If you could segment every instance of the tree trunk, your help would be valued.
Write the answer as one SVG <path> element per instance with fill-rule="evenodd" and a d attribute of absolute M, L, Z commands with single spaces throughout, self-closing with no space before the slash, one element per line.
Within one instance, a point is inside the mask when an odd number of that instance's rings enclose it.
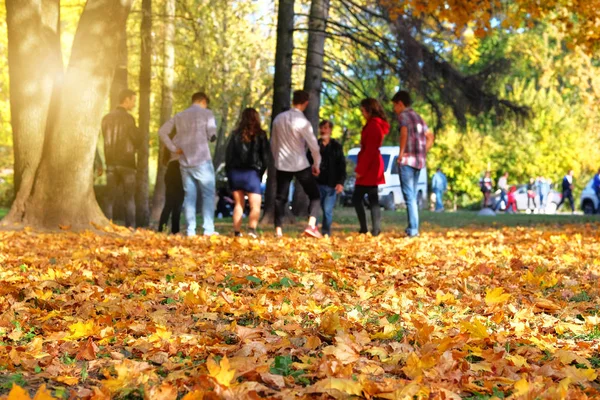
<path fill-rule="evenodd" d="M 118 54 L 116 63 L 116 67 L 110 90 L 109 103 L 110 110 L 116 109 L 120 104 L 119 99 L 120 93 L 124 90 L 129 88 L 128 63 L 128 38 L 125 24 L 122 28 L 119 43 Z M 124 221 L 126 216 L 125 203 L 124 195 L 122 190 L 119 190 L 110 196 L 114 195 L 113 204 L 113 221 Z M 105 189 L 99 197 L 100 204 L 104 207 L 107 194 Z"/>
<path fill-rule="evenodd" d="M 113 110 L 119 105 L 119 96 L 122 91 L 128 88 L 128 49 L 126 25 L 124 25 L 121 30 L 116 67 L 110 91 L 110 109 Z"/>
<path fill-rule="evenodd" d="M 64 79 L 60 102 L 57 108 L 55 123 L 47 130 L 41 161 L 34 182 L 33 193 L 27 202 L 23 222 L 28 225 L 54 229 L 63 224 L 75 228 L 90 228 L 90 224 L 103 225 L 109 223 L 102 213 L 94 196 L 92 167 L 101 119 L 115 69 L 122 30 L 131 6 L 131 0 L 89 0 L 83 11 L 74 40 L 70 62 Z M 39 65 L 37 52 L 30 50 L 27 55 L 30 63 Z"/>
<path fill-rule="evenodd" d="M 274 86 L 271 126 L 276 116 L 283 111 L 290 108 L 291 95 L 292 73 L 293 38 L 294 24 L 294 0 L 279 0 L 277 34 L 275 63 Z M 272 222 L 274 218 L 274 211 L 276 192 L 275 169 L 272 159 L 268 168 L 268 175 L 267 186 L 265 196 L 265 206 L 263 218 L 263 222 Z"/>
<path fill-rule="evenodd" d="M 138 149 L 137 168 L 136 191 L 136 227 L 148 227 L 150 218 L 149 211 L 149 175 L 148 177 L 149 151 L 150 109 L 151 81 L 152 31 L 152 0 L 142 0 L 141 43 L 140 76 L 139 126 L 140 142 L 140 148 Z"/>
<path fill-rule="evenodd" d="M 306 67 L 304 85 L 304 90 L 310 94 L 310 102 L 308 107 L 305 111 L 305 115 L 312 124 L 314 132 L 318 132 L 320 104 L 320 99 L 322 87 L 322 79 L 324 64 L 324 57 L 327 22 L 329 11 L 329 0 L 312 0 L 309 19 L 309 26 L 308 43 L 306 59 Z"/>
<path fill-rule="evenodd" d="M 220 89 L 222 96 L 221 123 L 218 132 L 218 133 L 213 160 L 213 165 L 216 171 L 225 160 L 225 145 L 228 128 L 229 108 L 230 109 L 228 87 L 229 64 L 228 25 L 228 14 L 227 14 L 229 7 L 228 1 L 225 1 L 223 12 L 222 26 L 220 42 L 221 51 L 223 52 L 221 74 L 221 85 Z"/>
<path fill-rule="evenodd" d="M 320 99 L 322 87 L 322 79 L 324 63 L 324 48 L 326 36 L 326 31 L 329 8 L 329 0 L 312 0 L 309 18 L 309 29 L 304 86 L 304 90 L 310 94 L 310 100 L 309 105 L 305 111 L 305 115 L 311 123 L 315 134 L 318 132 L 320 104 Z M 308 216 L 309 199 L 303 189 L 300 185 L 296 185 L 293 198 L 292 209 L 295 216 L 304 217 Z"/>
<path fill-rule="evenodd" d="M 26 208 L 26 202 L 32 191 L 36 174 L 43 152 L 45 134 L 49 120 L 52 98 L 58 94 L 56 81 L 61 79 L 63 70 L 59 31 L 60 17 L 60 7 L 59 0 L 44 1 L 40 0 L 7 0 L 8 56 L 10 87 L 11 119 L 13 133 L 15 198 L 10 212 L 4 220 L 4 224 L 21 222 Z"/>
<path fill-rule="evenodd" d="M 175 46 L 174 48 L 175 32 L 174 17 L 176 10 L 176 0 L 165 0 L 165 7 L 164 46 L 163 74 L 161 104 L 160 123 L 161 126 L 171 118 L 173 106 L 173 91 L 175 79 L 174 69 L 175 63 Z M 164 175 L 166 171 L 166 167 L 161 161 L 161 157 L 163 146 L 159 139 L 159 153 L 156 182 L 153 196 L 151 217 L 152 221 L 158 221 L 165 202 L 165 190 Z"/>

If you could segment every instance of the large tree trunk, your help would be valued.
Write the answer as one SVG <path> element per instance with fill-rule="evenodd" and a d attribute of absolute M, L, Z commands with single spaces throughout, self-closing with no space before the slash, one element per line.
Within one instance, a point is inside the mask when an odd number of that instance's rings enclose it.
<path fill-rule="evenodd" d="M 293 38 L 294 24 L 294 0 L 280 0 L 278 4 L 278 17 L 276 51 L 272 116 L 271 124 L 277 115 L 283 111 L 290 108 L 291 95 L 292 73 Z M 274 211 L 276 192 L 275 169 L 272 159 L 268 169 L 268 175 L 267 186 L 265 196 L 265 206 L 263 218 L 263 222 L 272 222 L 274 218 Z"/>
<path fill-rule="evenodd" d="M 213 161 L 213 165 L 216 170 L 225 160 L 225 149 L 226 137 L 228 129 L 229 110 L 230 106 L 229 101 L 229 89 L 228 85 L 229 71 L 229 64 L 228 25 L 228 14 L 227 14 L 229 6 L 227 0 L 224 5 L 220 43 L 221 50 L 223 53 L 221 71 L 221 85 L 220 89 L 222 96 L 221 123 L 218 132 Z"/>
<path fill-rule="evenodd" d="M 142 0 L 141 43 L 140 76 L 139 126 L 140 142 L 140 148 L 138 149 L 136 191 L 136 227 L 145 227 L 149 225 L 149 178 L 148 174 L 149 154 L 150 105 L 151 85 L 151 67 L 152 45 L 152 0 Z"/>
<path fill-rule="evenodd" d="M 310 102 L 308 107 L 305 111 L 306 116 L 312 124 L 314 132 L 318 132 L 321 90 L 322 90 L 322 79 L 324 64 L 324 56 L 327 22 L 329 11 L 329 0 L 312 0 L 310 12 L 308 42 L 306 60 L 306 67 L 304 85 L 304 90 L 310 94 Z"/>
<path fill-rule="evenodd" d="M 10 86 L 11 118 L 13 135 L 14 155 L 14 177 L 16 197 L 9 214 L 3 223 L 21 222 L 25 211 L 27 198 L 31 195 L 37 170 L 42 156 L 45 135 L 49 120 L 49 113 L 53 97 L 57 95 L 63 68 L 60 44 L 60 7 L 59 0 L 7 0 L 8 55 Z"/>
<path fill-rule="evenodd" d="M 92 167 L 101 119 L 115 69 L 121 33 L 131 6 L 131 0 L 89 0 L 83 11 L 74 40 L 70 62 L 65 77 L 55 121 L 47 133 L 40 164 L 35 178 L 33 192 L 26 204 L 23 222 L 27 225 L 56 229 L 60 224 L 76 228 L 89 228 L 90 224 L 103 225 L 109 223 L 101 211 L 94 196 Z M 29 63 L 38 64 L 38 53 L 31 49 L 28 53 Z"/>
<path fill-rule="evenodd" d="M 112 81 L 109 98 L 109 106 L 112 111 L 120 105 L 119 98 L 122 91 L 129 88 L 128 59 L 128 41 L 126 25 L 121 28 L 121 34 L 120 38 L 115 72 Z M 126 217 L 125 202 L 124 195 L 122 190 L 118 190 L 118 191 L 110 196 L 114 196 L 113 203 L 113 221 L 124 221 Z M 105 206 L 105 202 L 107 198 L 107 192 L 103 189 L 100 200 L 101 207 Z"/>
<path fill-rule="evenodd" d="M 317 134 L 319 121 L 320 101 L 322 86 L 322 80 L 324 61 L 324 54 L 327 22 L 329 10 L 329 0 L 312 0 L 309 19 L 309 29 L 304 86 L 304 90 L 310 94 L 310 100 L 309 105 L 305 111 L 306 116 L 313 126 L 313 131 Z M 303 189 L 300 185 L 296 185 L 293 198 L 292 207 L 294 215 L 302 217 L 308 216 L 309 199 Z"/>
<path fill-rule="evenodd" d="M 110 109 L 113 110 L 119 105 L 119 96 L 121 92 L 129 87 L 128 72 L 128 49 L 126 25 L 124 25 L 121 30 L 116 67 L 110 91 Z"/>
<path fill-rule="evenodd" d="M 176 10 L 176 0 L 165 0 L 165 7 L 164 44 L 163 74 L 161 104 L 160 122 L 161 126 L 168 121 L 171 117 L 173 109 L 173 91 L 175 79 L 174 69 L 175 63 L 175 49 L 174 45 L 175 35 L 175 31 L 174 18 Z M 158 221 L 165 202 L 165 190 L 164 176 L 166 168 L 161 161 L 161 157 L 163 146 L 159 139 L 159 153 L 156 182 L 153 196 L 151 217 L 152 221 Z"/>

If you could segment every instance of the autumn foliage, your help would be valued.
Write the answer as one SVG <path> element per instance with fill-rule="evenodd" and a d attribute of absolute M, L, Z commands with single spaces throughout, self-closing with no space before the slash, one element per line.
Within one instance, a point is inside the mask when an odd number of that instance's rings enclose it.
<path fill-rule="evenodd" d="M 413 241 L 390 234 L 380 238 L 352 236 L 324 240 L 263 238 L 259 241 L 221 237 L 188 239 L 145 232 L 129 232 L 40 234 L 28 231 L 0 233 L 0 388 L 9 399 L 49 399 L 53 396 L 92 399 L 127 398 L 168 399 L 320 398 L 437 399 L 483 398 L 591 398 L 599 396 L 600 303 L 598 293 L 600 236 L 596 226 L 541 231 L 533 228 L 434 230 Z"/>

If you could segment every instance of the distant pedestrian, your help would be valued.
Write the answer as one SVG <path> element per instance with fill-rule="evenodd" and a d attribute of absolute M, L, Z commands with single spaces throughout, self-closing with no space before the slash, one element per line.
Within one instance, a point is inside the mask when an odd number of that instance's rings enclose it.
<path fill-rule="evenodd" d="M 509 213 L 515 213 L 518 211 L 516 197 L 516 193 L 517 189 L 516 186 L 511 186 L 508 191 L 507 194 L 506 212 Z"/>
<path fill-rule="evenodd" d="M 281 237 L 283 233 L 282 228 L 286 205 L 288 201 L 291 180 L 296 178 L 297 183 L 301 185 L 309 199 L 309 215 L 308 224 L 303 233 L 307 236 L 322 238 L 321 234 L 316 226 L 316 219 L 320 205 L 320 193 L 315 177 L 319 175 L 321 162 L 320 149 L 311 124 L 303 113 L 309 105 L 310 97 L 308 92 L 302 90 L 294 91 L 291 110 L 278 114 L 273 122 L 271 138 L 271 146 L 276 172 L 276 185 L 277 189 L 275 209 L 275 228 L 277 237 Z M 306 155 L 307 146 L 311 153 L 314 161 L 312 169 Z"/>
<path fill-rule="evenodd" d="M 378 185 L 385 183 L 383 159 L 379 149 L 383 142 L 384 137 L 389 131 L 389 124 L 386 119 L 385 112 L 379 102 L 372 98 L 362 100 L 360 108 L 366 122 L 361 133 L 361 143 L 355 171 L 356 175 L 356 181 L 352 200 L 359 220 L 360 228 L 359 233 L 364 234 L 368 233 L 367 221 L 364 206 L 364 197 L 367 196 L 372 220 L 372 236 L 378 236 L 381 231 L 381 211 L 378 193 Z"/>
<path fill-rule="evenodd" d="M 495 208 L 494 206 L 494 211 L 496 211 L 500 208 L 503 201 L 506 206 L 508 205 L 507 193 L 509 188 L 508 185 L 508 176 L 509 176 L 508 172 L 505 172 L 504 175 L 499 178 L 497 186 L 500 191 L 500 195 L 499 199 L 496 203 Z"/>
<path fill-rule="evenodd" d="M 443 198 L 444 193 L 447 191 L 447 180 L 446 175 L 442 172 L 441 168 L 438 168 L 432 179 L 432 190 L 434 193 L 436 198 L 436 202 L 435 211 L 440 212 L 444 211 Z"/>
<path fill-rule="evenodd" d="M 250 206 L 248 229 L 248 237 L 257 238 L 256 230 L 260 214 L 262 201 L 261 188 L 262 178 L 268 166 L 270 154 L 270 145 L 266 133 L 261 127 L 260 115 L 254 108 L 248 108 L 243 111 L 239 125 L 231 135 L 226 152 L 226 168 L 228 179 L 235 203 L 233 215 L 234 236 L 242 236 L 241 227 L 245 204 L 245 196 L 247 196 Z"/>
<path fill-rule="evenodd" d="M 398 91 L 392 99 L 394 111 L 397 115 L 400 127 L 400 150 L 398 158 L 398 163 L 400 170 L 400 181 L 402 192 L 407 208 L 408 225 L 406 232 L 409 237 L 415 237 L 419 235 L 419 212 L 417 200 L 417 189 L 419 177 L 421 170 L 426 167 L 426 157 L 428 152 L 432 146 L 434 141 L 434 136 L 420 115 L 416 113 L 412 107 L 412 100 L 410 94 L 405 91 Z"/>
<path fill-rule="evenodd" d="M 491 177 L 491 171 L 486 171 L 483 178 L 479 181 L 480 189 L 484 197 L 483 204 L 483 208 L 490 206 L 490 201 L 491 195 L 493 188 L 493 181 Z"/>
<path fill-rule="evenodd" d="M 595 193 L 600 203 L 600 168 L 597 173 L 594 177 L 592 186 Z"/>
<path fill-rule="evenodd" d="M 186 236 L 196 236 L 196 206 L 199 189 L 202 197 L 203 232 L 205 236 L 211 236 L 217 234 L 214 229 L 215 187 L 215 173 L 209 146 L 209 142 L 215 141 L 217 129 L 214 114 L 208 109 L 209 98 L 205 93 L 199 92 L 192 95 L 192 105 L 187 109 L 177 114 L 160 128 L 159 133 L 161 140 L 170 151 L 180 156 L 180 167 L 185 194 L 184 201 L 184 211 L 186 222 Z M 175 127 L 176 133 L 172 140 L 169 135 Z"/>
<path fill-rule="evenodd" d="M 331 236 L 331 227 L 333 219 L 333 210 L 337 199 L 337 195 L 343 192 L 346 175 L 346 161 L 342 146 L 339 142 L 331 138 L 333 122 L 326 120 L 320 122 L 319 127 L 320 138 L 318 142 L 319 144 L 321 157 L 320 174 L 317 178 L 321 197 L 321 206 L 323 214 L 323 220 L 321 230 L 322 234 Z M 312 158 L 309 153 L 309 158 L 312 163 Z"/>
<path fill-rule="evenodd" d="M 536 190 L 537 192 L 536 184 L 536 180 L 532 177 L 527 185 L 527 197 L 528 199 L 527 208 L 533 211 L 536 210 L 537 206 L 536 201 Z M 530 203 L 533 203 L 533 207 L 530 207 Z"/>
<path fill-rule="evenodd" d="M 102 121 L 102 132 L 104 140 L 104 148 L 106 167 L 107 181 L 105 201 L 105 214 L 110 221 L 113 217 L 113 206 L 119 192 L 123 194 L 125 203 L 125 226 L 130 227 L 135 227 L 136 213 L 135 195 L 136 183 L 136 155 L 141 144 L 139 132 L 134 117 L 129 113 L 136 106 L 136 93 L 126 88 L 119 94 L 119 106 L 104 117 Z"/>
<path fill-rule="evenodd" d="M 557 210 L 561 208 L 565 201 L 565 199 L 568 199 L 570 204 L 572 213 L 576 212 L 575 211 L 575 204 L 573 194 L 574 185 L 573 170 L 569 170 L 569 172 L 564 177 L 562 181 L 562 197 L 557 207 Z"/>
<path fill-rule="evenodd" d="M 165 147 L 163 147 L 162 162 L 167 165 L 167 170 L 164 177 L 165 185 L 165 203 L 160 217 L 158 231 L 162 233 L 171 217 L 171 234 L 178 234 L 180 231 L 180 221 L 182 208 L 185 194 L 181 174 L 179 160 L 180 155 L 176 153 L 172 153 Z M 176 135 L 174 129 L 169 136 L 172 138 Z"/>

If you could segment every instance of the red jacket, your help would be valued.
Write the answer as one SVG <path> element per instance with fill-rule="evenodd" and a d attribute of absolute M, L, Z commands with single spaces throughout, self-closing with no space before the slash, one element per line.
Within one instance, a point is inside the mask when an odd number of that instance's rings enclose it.
<path fill-rule="evenodd" d="M 384 137 L 389 131 L 389 124 L 385 121 L 377 117 L 373 117 L 367 122 L 362 131 L 361 136 L 361 149 L 358 155 L 357 164 L 355 171 L 357 176 L 356 184 L 363 186 L 376 186 L 385 183 L 383 159 L 379 150 L 383 142 Z"/>

